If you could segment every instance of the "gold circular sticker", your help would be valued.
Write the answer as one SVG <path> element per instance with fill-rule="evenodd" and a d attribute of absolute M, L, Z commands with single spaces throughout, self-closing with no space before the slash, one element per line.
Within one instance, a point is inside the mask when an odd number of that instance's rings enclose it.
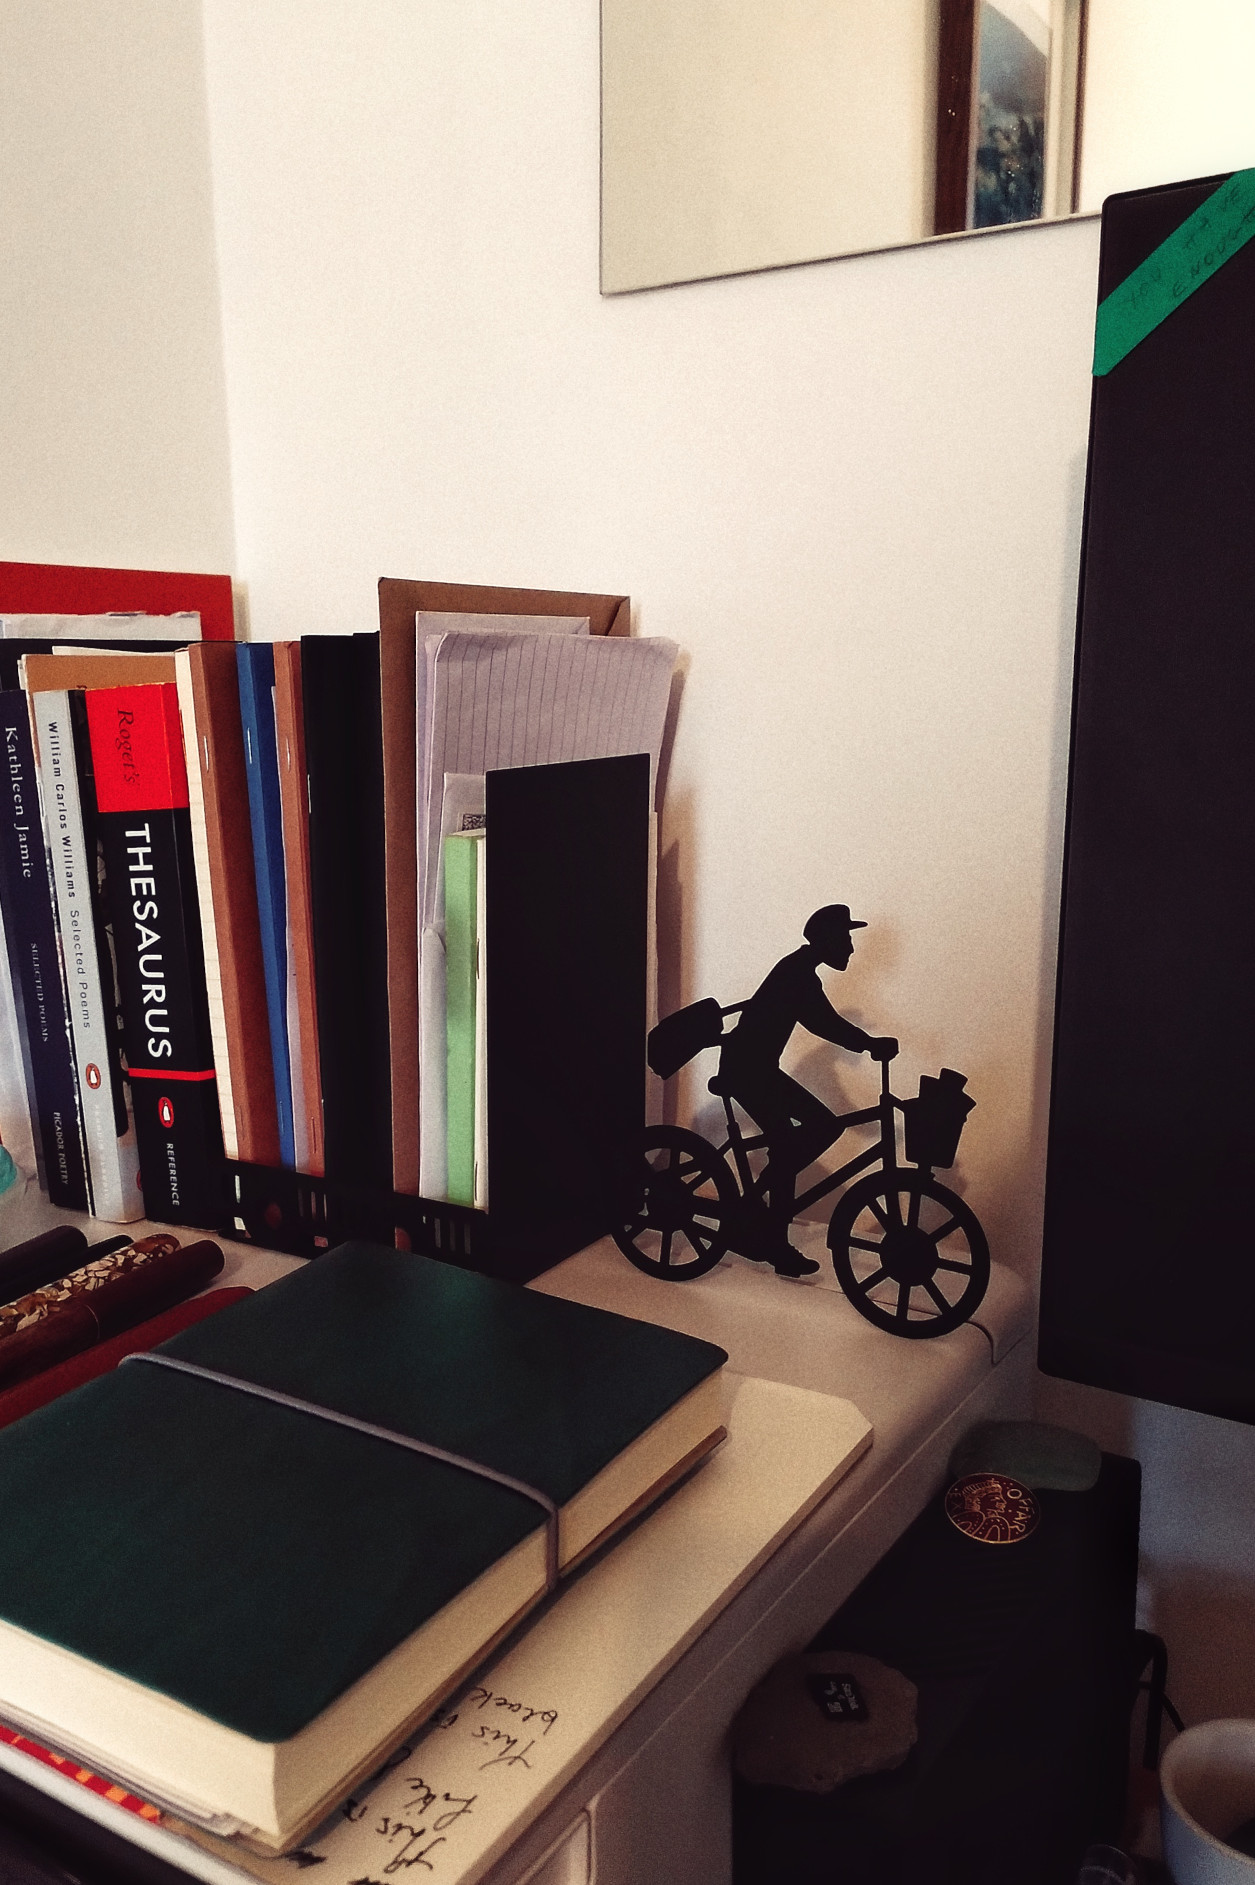
<path fill-rule="evenodd" d="M 1018 1542 L 1030 1535 L 1040 1522 L 1040 1508 L 1031 1491 L 1007 1475 L 996 1473 L 979 1473 L 966 1476 L 955 1482 L 946 1492 L 945 1509 L 948 1519 L 965 1535 L 979 1542 L 1002 1544 Z"/>

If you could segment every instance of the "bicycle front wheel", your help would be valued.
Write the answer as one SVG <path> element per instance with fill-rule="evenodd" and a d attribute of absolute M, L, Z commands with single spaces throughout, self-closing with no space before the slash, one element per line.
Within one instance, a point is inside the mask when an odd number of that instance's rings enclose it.
<path fill-rule="evenodd" d="M 990 1271 L 989 1249 L 979 1221 L 965 1201 L 922 1170 L 911 1168 L 870 1175 L 850 1188 L 839 1201 L 830 1223 L 828 1242 L 838 1280 L 853 1306 L 876 1327 L 910 1339 L 929 1339 L 952 1331 L 972 1316 L 986 1293 Z"/>

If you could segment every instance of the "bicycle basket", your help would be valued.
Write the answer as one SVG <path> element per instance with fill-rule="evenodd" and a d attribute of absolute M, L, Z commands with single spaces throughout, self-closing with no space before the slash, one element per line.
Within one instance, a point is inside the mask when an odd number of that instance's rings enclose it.
<path fill-rule="evenodd" d="M 963 1091 L 967 1077 L 944 1067 L 937 1077 L 921 1076 L 919 1096 L 905 1103 L 905 1140 L 908 1159 L 921 1166 L 947 1168 L 955 1163 L 963 1126 L 976 1101 Z"/>
<path fill-rule="evenodd" d="M 704 1048 L 715 1044 L 722 1037 L 723 1021 L 719 1003 L 712 997 L 682 1008 L 658 1023 L 649 1034 L 647 1042 L 647 1061 L 653 1072 L 664 1079 L 675 1073 Z"/>

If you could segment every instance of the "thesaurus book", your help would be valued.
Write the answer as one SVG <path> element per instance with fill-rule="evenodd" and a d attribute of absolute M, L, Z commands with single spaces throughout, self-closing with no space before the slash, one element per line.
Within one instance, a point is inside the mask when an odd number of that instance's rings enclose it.
<path fill-rule="evenodd" d="M 88 690 L 86 696 L 98 821 L 104 855 L 143 1195 L 148 1215 L 162 1222 L 213 1224 L 221 1215 L 221 1137 L 193 853 L 188 787 L 176 686 L 170 683 Z"/>

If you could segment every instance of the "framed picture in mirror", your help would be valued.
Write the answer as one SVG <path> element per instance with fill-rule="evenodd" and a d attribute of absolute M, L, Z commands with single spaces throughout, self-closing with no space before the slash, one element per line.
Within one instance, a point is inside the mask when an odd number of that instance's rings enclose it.
<path fill-rule="evenodd" d="M 944 234 L 1067 215 L 1077 208 L 1086 15 L 1084 0 L 941 0 L 938 37 L 937 116 L 933 234 Z"/>

